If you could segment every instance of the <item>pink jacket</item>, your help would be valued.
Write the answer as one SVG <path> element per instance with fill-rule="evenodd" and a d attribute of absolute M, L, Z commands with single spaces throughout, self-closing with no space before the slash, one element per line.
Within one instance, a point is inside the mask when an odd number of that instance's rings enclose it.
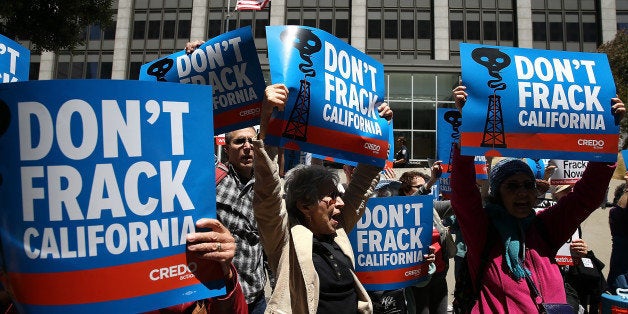
<path fill-rule="evenodd" d="M 525 279 L 516 282 L 509 274 L 503 258 L 504 244 L 499 234 L 488 235 L 488 217 L 482 205 L 480 193 L 475 184 L 474 156 L 462 156 L 456 148 L 451 179 L 452 195 L 452 203 L 467 249 L 467 258 L 471 276 L 477 281 L 481 258 L 488 236 L 498 238 L 491 240 L 494 245 L 490 248 L 484 274 L 480 274 L 480 293 L 479 300 L 473 308 L 473 313 L 538 313 Z M 525 267 L 531 272 L 531 276 L 546 303 L 567 303 L 563 280 L 554 258 L 561 245 L 567 241 L 577 228 L 601 203 L 606 193 L 615 166 L 605 163 L 589 162 L 581 180 L 576 183 L 572 192 L 563 198 L 555 205 L 536 214 L 545 227 L 545 231 L 539 230 L 540 224 L 531 224 L 525 235 Z"/>

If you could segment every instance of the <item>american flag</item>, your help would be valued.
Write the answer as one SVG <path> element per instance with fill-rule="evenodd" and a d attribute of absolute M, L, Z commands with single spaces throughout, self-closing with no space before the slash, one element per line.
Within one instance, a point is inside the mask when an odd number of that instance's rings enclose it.
<path fill-rule="evenodd" d="M 265 8 L 266 6 L 270 1 L 271 0 L 238 0 L 236 6 L 235 10 L 261 10 Z"/>

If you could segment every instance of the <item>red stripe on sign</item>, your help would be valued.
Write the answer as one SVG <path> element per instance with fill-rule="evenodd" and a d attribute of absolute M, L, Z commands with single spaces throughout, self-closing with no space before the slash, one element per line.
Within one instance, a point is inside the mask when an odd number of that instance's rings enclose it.
<path fill-rule="evenodd" d="M 362 137 L 352 136 L 348 133 L 338 131 L 314 126 L 307 126 L 307 142 L 311 144 L 327 147 L 353 153 L 381 159 L 387 159 L 388 146 L 389 144 L 387 140 L 380 140 Z M 276 136 L 280 137 L 284 128 L 284 121 L 277 119 L 273 119 L 269 124 L 267 133 Z M 294 146 L 287 148 L 294 149 L 300 149 Z"/>
<path fill-rule="evenodd" d="M 429 263 L 426 262 L 420 265 L 415 265 L 408 267 L 398 269 L 364 272 L 357 272 L 356 274 L 362 284 L 388 284 L 408 281 L 428 275 Z"/>
<path fill-rule="evenodd" d="M 189 254 L 189 259 L 183 254 L 131 264 L 78 271 L 49 273 L 9 273 L 8 276 L 15 296 L 18 302 L 33 305 L 63 305 L 102 302 L 142 296 L 171 290 L 204 282 L 216 281 L 224 278 L 222 271 L 218 263 L 198 259 L 194 254 Z M 189 269 L 196 267 L 196 277 L 190 274 L 185 265 L 191 265 Z"/>
<path fill-rule="evenodd" d="M 487 168 L 486 164 L 475 164 L 475 170 L 477 175 L 484 174 L 484 175 L 487 174 Z"/>
<path fill-rule="evenodd" d="M 545 150 L 558 151 L 586 152 L 605 153 L 616 153 L 617 148 L 618 134 L 542 134 L 506 133 L 505 138 L 506 148 L 511 149 Z M 462 139 L 463 146 L 470 147 L 480 147 L 483 137 L 483 133 L 479 132 L 472 132 L 470 133 L 462 133 Z"/>
<path fill-rule="evenodd" d="M 231 110 L 218 114 L 214 115 L 214 128 L 222 128 L 229 125 L 259 118 L 261 114 L 261 102 L 257 102 L 246 106 Z"/>

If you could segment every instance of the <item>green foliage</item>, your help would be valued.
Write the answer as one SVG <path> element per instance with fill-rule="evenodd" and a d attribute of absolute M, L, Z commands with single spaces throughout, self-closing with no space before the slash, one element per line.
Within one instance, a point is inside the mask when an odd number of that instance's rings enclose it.
<path fill-rule="evenodd" d="M 72 49 L 85 42 L 83 30 L 90 24 L 99 24 L 103 28 L 111 24 L 113 13 L 111 7 L 113 0 L 2 0 L 0 7 L 0 30 L 2 34 L 15 40 L 30 40 L 33 45 L 33 50 L 37 52 L 42 50 L 57 51 L 63 49 Z"/>
<path fill-rule="evenodd" d="M 618 32 L 613 40 L 605 43 L 598 48 L 598 51 L 607 54 L 609 62 L 613 75 L 619 98 L 626 104 L 628 104 L 628 30 L 620 30 Z M 625 116 L 621 123 L 621 136 L 623 140 L 623 144 L 620 144 L 620 149 L 625 149 L 628 144 L 626 140 L 626 133 L 628 129 L 628 118 Z"/>

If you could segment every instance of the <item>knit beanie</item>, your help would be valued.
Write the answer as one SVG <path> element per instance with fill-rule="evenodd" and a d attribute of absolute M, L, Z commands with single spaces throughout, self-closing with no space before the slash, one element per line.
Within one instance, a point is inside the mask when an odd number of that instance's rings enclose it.
<path fill-rule="evenodd" d="M 528 164 L 521 160 L 516 158 L 505 158 L 493 165 L 490 171 L 489 177 L 490 189 L 489 194 L 495 198 L 499 193 L 499 188 L 502 182 L 509 177 L 513 175 L 518 173 L 522 173 L 530 177 L 531 180 L 535 181 L 535 176 Z"/>

